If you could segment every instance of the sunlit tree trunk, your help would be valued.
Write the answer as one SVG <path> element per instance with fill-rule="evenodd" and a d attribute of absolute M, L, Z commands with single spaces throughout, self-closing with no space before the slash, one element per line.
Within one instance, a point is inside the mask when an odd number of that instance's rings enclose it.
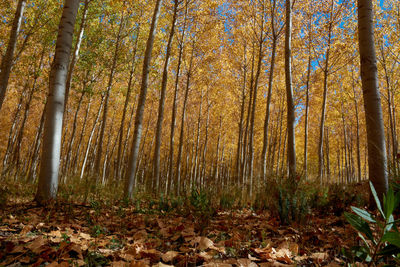
<path fill-rule="evenodd" d="M 58 178 L 60 158 L 62 126 L 64 107 L 65 89 L 65 85 L 73 37 L 74 27 L 79 5 L 79 0 L 66 0 L 63 8 L 63 12 L 60 23 L 56 45 L 55 54 L 50 74 L 49 85 L 49 92 L 45 118 L 44 128 L 43 145 L 41 157 L 41 164 L 39 178 L 38 188 L 35 199 L 39 203 L 44 204 L 49 200 L 56 198 L 58 187 Z"/>
<path fill-rule="evenodd" d="M 118 180 L 121 178 L 122 162 L 123 143 L 124 133 L 125 120 L 131 93 L 132 89 L 133 88 L 136 81 L 136 78 L 134 81 L 134 75 L 136 68 L 136 57 L 139 37 L 141 24 L 139 23 L 138 27 L 137 25 L 136 38 L 133 53 L 132 59 L 132 63 L 128 84 L 127 92 L 125 98 L 124 106 L 118 134 L 118 148 L 117 153 L 116 172 L 116 176 Z M 129 138 L 129 135 L 126 137 Z"/>
<path fill-rule="evenodd" d="M 286 21 L 285 44 L 285 77 L 287 100 L 287 146 L 287 156 L 289 171 L 289 178 L 294 180 L 296 173 L 296 162 L 295 139 L 295 107 L 293 97 L 292 81 L 291 60 L 291 42 L 292 20 L 292 0 L 286 0 Z"/>
<path fill-rule="evenodd" d="M 93 124 L 92 129 L 89 136 L 87 143 L 83 160 L 81 168 L 80 177 L 82 180 L 84 173 L 87 163 L 89 154 L 91 146 L 91 143 L 95 133 L 95 131 L 104 105 L 105 97 L 103 94 L 101 102 L 98 109 L 97 114 L 96 112 L 96 117 Z M 78 154 L 77 157 L 79 156 Z"/>
<path fill-rule="evenodd" d="M 78 120 L 78 116 L 82 103 L 84 97 L 86 92 L 87 77 L 86 77 L 84 82 L 83 83 L 83 90 L 77 104 L 78 105 L 75 111 L 74 117 L 72 125 L 72 130 L 70 140 L 69 140 L 67 149 L 64 162 L 63 171 L 64 176 L 68 176 L 68 168 L 70 164 L 70 161 L 73 147 L 75 139 L 75 135 L 77 127 Z"/>
<path fill-rule="evenodd" d="M 355 86 L 355 82 L 353 76 L 353 71 L 352 73 L 352 86 L 354 98 L 353 99 L 355 111 L 356 121 L 356 131 L 357 159 L 357 181 L 360 182 L 361 182 L 362 177 L 361 172 L 361 165 L 360 138 L 359 115 L 358 98 L 356 92 Z"/>
<path fill-rule="evenodd" d="M 79 56 L 80 47 L 81 45 L 85 27 L 88 8 L 89 4 L 91 0 L 85 0 L 83 9 L 81 22 L 79 26 L 79 31 L 78 31 L 76 43 L 73 51 L 73 55 L 70 63 L 69 66 L 66 84 L 65 95 L 64 109 L 66 110 L 67 104 L 68 106 L 69 93 L 73 74 L 75 66 L 78 60 Z M 69 114 L 67 112 L 65 115 Z"/>
<path fill-rule="evenodd" d="M 252 106 L 250 123 L 249 138 L 249 183 L 250 181 L 249 190 L 249 194 L 250 198 L 252 198 L 254 178 L 254 167 L 253 169 L 254 161 L 254 135 L 255 113 L 257 101 L 257 95 L 259 79 L 261 73 L 261 69 L 262 61 L 264 56 L 263 47 L 265 39 L 264 32 L 264 16 L 265 8 L 264 1 L 262 1 L 262 13 L 261 11 L 262 16 L 260 24 L 260 35 L 258 41 L 258 50 L 259 48 L 258 55 L 257 68 L 254 80 L 253 87 L 253 99 Z"/>
<path fill-rule="evenodd" d="M 36 171 L 38 163 L 40 147 L 41 145 L 42 135 L 45 118 L 45 113 L 47 101 L 47 99 L 46 98 L 46 103 L 43 109 L 38 129 L 36 132 L 34 143 L 33 143 L 27 166 L 26 173 L 26 178 L 27 182 L 31 183 L 34 182 L 36 175 Z"/>
<path fill-rule="evenodd" d="M 77 148 L 75 149 L 75 153 L 73 158 L 71 161 L 73 166 L 74 166 L 72 175 L 75 175 L 77 171 L 78 167 L 79 164 L 78 164 L 80 156 L 80 152 L 82 145 L 84 134 L 87 126 L 87 122 L 89 114 L 91 109 L 92 99 L 90 95 L 89 96 L 88 103 L 86 108 L 85 115 L 83 121 L 82 127 L 80 133 L 77 144 Z M 71 152 L 73 152 L 72 149 Z M 68 173 L 68 168 L 67 171 Z"/>
<path fill-rule="evenodd" d="M 388 183 L 387 164 L 385 142 L 383 119 L 380 95 L 379 93 L 376 56 L 374 43 L 373 14 L 373 7 L 372 0 L 358 0 L 358 19 L 359 45 L 361 69 L 361 75 L 367 131 L 368 153 L 369 177 L 380 197 L 388 191 Z"/>
<path fill-rule="evenodd" d="M 397 172 L 396 167 L 398 146 L 397 139 L 395 114 L 394 101 L 394 94 L 393 89 L 389 75 L 389 71 L 392 74 L 394 65 L 390 71 L 388 68 L 386 60 L 386 56 L 384 52 L 384 48 L 383 45 L 380 45 L 380 50 L 382 59 L 382 63 L 385 75 L 386 89 L 387 96 L 388 114 L 389 119 L 390 135 L 391 139 L 388 138 L 388 146 L 391 142 L 392 150 L 391 149 L 392 154 L 391 156 L 392 160 L 394 174 L 398 173 Z"/>
<path fill-rule="evenodd" d="M 243 83 L 241 93 L 241 108 L 238 133 L 237 149 L 236 156 L 236 168 L 237 182 L 240 183 L 241 163 L 242 159 L 243 141 L 243 125 L 245 109 L 246 98 L 247 68 L 247 56 L 246 58 L 247 48 L 246 43 L 244 44 L 243 61 L 243 65 L 241 69 L 243 73 Z"/>
<path fill-rule="evenodd" d="M 142 126 L 144 110 L 147 95 L 148 81 L 150 69 L 151 57 L 156 31 L 159 14 L 160 9 L 162 0 L 156 0 L 155 6 L 152 20 L 148 38 L 145 51 L 144 58 L 142 74 L 142 79 L 140 92 L 137 109 L 136 110 L 135 124 L 132 145 L 130 157 L 128 163 L 128 169 L 125 178 L 124 198 L 131 198 L 132 196 L 135 180 L 139 148 L 142 134 Z"/>
<path fill-rule="evenodd" d="M 182 180 L 181 182 L 181 167 L 182 163 L 181 162 L 183 149 L 184 137 L 184 130 L 186 118 L 186 110 L 189 92 L 190 90 L 190 85 L 192 73 L 193 62 L 195 46 L 195 41 L 193 41 L 192 49 L 189 64 L 189 68 L 187 74 L 186 81 L 186 85 L 183 103 L 181 118 L 181 125 L 179 141 L 178 153 L 177 158 L 175 176 L 175 192 L 176 194 L 180 194 Z"/>
<path fill-rule="evenodd" d="M 26 0 L 19 0 L 17 6 L 12 25 L 5 55 L 2 59 L 0 73 L 0 111 L 4 100 L 5 96 L 8 85 L 8 82 L 13 62 L 14 51 L 17 43 L 17 39 L 21 24 L 26 3 Z"/>
<path fill-rule="evenodd" d="M 111 69 L 109 74 L 107 87 L 105 93 L 105 101 L 103 111 L 102 121 L 100 130 L 100 134 L 98 142 L 98 150 L 96 153 L 94 168 L 96 178 L 99 178 L 100 176 L 101 161 L 103 152 L 103 143 L 104 135 L 106 127 L 108 115 L 108 106 L 110 94 L 112 87 L 118 59 L 119 53 L 119 49 L 122 38 L 122 31 L 124 23 L 124 14 L 121 15 L 120 23 L 117 36 L 115 48 L 113 56 Z"/>
<path fill-rule="evenodd" d="M 326 109 L 327 96 L 328 88 L 329 68 L 329 64 L 331 44 L 332 27 L 332 23 L 329 23 L 328 36 L 328 46 L 324 58 L 325 62 L 323 70 L 324 75 L 323 86 L 323 102 L 321 110 L 320 126 L 319 131 L 318 155 L 318 175 L 321 185 L 323 181 L 324 163 L 323 151 L 324 143 L 324 131 L 325 127 Z M 331 17 L 333 11 L 331 9 Z"/>
<path fill-rule="evenodd" d="M 160 183 L 160 154 L 162 131 L 162 127 L 164 116 L 164 108 L 166 95 L 166 91 L 168 79 L 168 71 L 169 61 L 171 53 L 171 47 L 175 31 L 175 27 L 178 9 L 179 1 L 175 0 L 174 2 L 173 19 L 172 17 L 171 28 L 169 34 L 168 41 L 167 45 L 162 79 L 161 86 L 159 103 L 158 112 L 158 116 L 156 128 L 155 144 L 153 162 L 153 177 L 156 182 L 156 186 L 157 190 Z"/>

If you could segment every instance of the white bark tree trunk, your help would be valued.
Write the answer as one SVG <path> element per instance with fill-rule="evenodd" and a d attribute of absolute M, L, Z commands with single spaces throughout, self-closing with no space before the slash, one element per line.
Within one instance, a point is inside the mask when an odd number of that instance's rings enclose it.
<path fill-rule="evenodd" d="M 58 187 L 58 179 L 60 159 L 62 126 L 64 107 L 66 78 L 67 74 L 76 18 L 79 6 L 79 0 L 66 0 L 64 4 L 63 12 L 59 26 L 54 59 L 51 69 L 49 81 L 49 88 L 48 101 L 46 107 L 46 111 L 44 128 L 43 145 L 41 157 L 41 163 L 38 187 L 36 195 L 36 201 L 41 204 L 56 198 Z"/>
<path fill-rule="evenodd" d="M 287 127 L 288 133 L 287 146 L 287 156 L 289 171 L 289 178 L 292 179 L 296 176 L 296 163 L 295 140 L 295 109 L 293 97 L 292 81 L 291 64 L 291 40 L 292 20 L 292 16 L 291 12 L 292 8 L 292 0 L 286 0 L 286 21 L 285 44 L 285 76 L 287 96 Z"/>
<path fill-rule="evenodd" d="M 145 104 L 146 100 L 150 67 L 151 57 L 156 31 L 160 8 L 162 0 L 157 0 L 155 5 L 149 36 L 147 41 L 143 64 L 141 88 L 136 112 L 134 132 L 132 145 L 130 157 L 128 163 L 128 169 L 125 178 L 124 198 L 128 198 L 132 197 L 133 187 L 135 183 L 135 178 L 139 148 L 142 134 L 142 127 L 144 111 Z"/>
<path fill-rule="evenodd" d="M 384 129 L 380 95 L 378 85 L 377 62 L 374 41 L 373 16 L 373 7 L 372 0 L 358 0 L 358 19 L 359 45 L 361 69 L 361 75 L 367 131 L 368 155 L 369 179 L 373 184 L 380 198 L 388 191 L 388 183 L 387 164 Z"/>

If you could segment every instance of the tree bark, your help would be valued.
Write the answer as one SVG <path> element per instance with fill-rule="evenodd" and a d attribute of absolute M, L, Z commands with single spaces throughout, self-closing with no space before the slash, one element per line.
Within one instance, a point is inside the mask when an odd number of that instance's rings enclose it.
<path fill-rule="evenodd" d="M 151 25 L 148 39 L 147 41 L 143 64 L 141 88 L 136 112 L 134 132 L 130 158 L 128 164 L 128 168 L 125 179 L 124 198 L 132 198 L 133 188 L 135 181 L 137 162 L 139 149 L 142 133 L 142 126 L 144 110 L 146 99 L 147 92 L 151 58 L 156 31 L 159 14 L 160 9 L 162 0 L 157 0 L 155 6 Z"/>
<path fill-rule="evenodd" d="M 100 177 L 100 173 L 102 154 L 104 134 L 105 132 L 108 115 L 108 105 L 110 94 L 112 87 L 114 77 L 119 53 L 119 48 L 121 40 L 122 31 L 124 23 L 124 14 L 122 14 L 121 17 L 116 42 L 110 73 L 108 80 L 107 88 L 105 94 L 105 100 L 103 112 L 103 116 L 100 130 L 100 134 L 98 142 L 98 150 L 96 154 L 94 169 L 96 173 L 96 179 Z"/>
<path fill-rule="evenodd" d="M 293 97 L 292 83 L 291 60 L 291 41 L 292 19 L 292 0 L 286 0 L 286 21 L 285 44 L 285 77 L 287 101 L 287 146 L 287 156 L 289 171 L 289 177 L 292 181 L 295 177 L 296 173 L 296 162 L 295 139 L 295 107 Z"/>
<path fill-rule="evenodd" d="M 85 0 L 84 5 L 81 22 L 79 28 L 77 39 L 74 49 L 73 55 L 70 63 L 69 66 L 66 84 L 65 95 L 64 109 L 65 111 L 68 104 L 69 94 L 69 93 L 74 69 L 77 61 L 78 61 L 80 48 L 84 32 L 88 8 L 88 6 L 91 0 Z"/>
<path fill-rule="evenodd" d="M 367 132 L 368 154 L 369 178 L 381 199 L 388 189 L 387 160 L 386 155 L 385 138 L 381 102 L 378 85 L 377 65 L 374 41 L 373 16 L 373 7 L 372 0 L 358 0 L 358 19 L 359 45 L 361 69 L 361 76 L 366 120 Z"/>
<path fill-rule="evenodd" d="M 73 36 L 75 22 L 79 6 L 79 0 L 66 0 L 64 4 L 63 12 L 60 23 L 56 45 L 55 54 L 50 74 L 49 90 L 48 101 L 46 107 L 46 111 L 44 127 L 43 145 L 41 157 L 41 163 L 38 187 L 35 199 L 39 204 L 44 204 L 48 201 L 56 198 L 58 187 L 58 180 L 61 146 L 62 125 L 64 109 L 65 89 L 65 85 Z"/>
<path fill-rule="evenodd" d="M 166 91 L 168 79 L 168 70 L 169 62 L 171 51 L 171 47 L 175 31 L 175 27 L 179 2 L 180 1 L 176 0 L 174 2 L 173 16 L 171 24 L 171 28 L 169 34 L 164 65 L 161 85 L 161 89 L 159 102 L 157 123 L 156 128 L 155 144 L 153 162 L 153 176 L 156 182 L 156 186 L 157 190 L 160 183 L 160 152 L 162 131 L 162 127 L 164 116 L 164 107 L 166 95 Z"/>
<path fill-rule="evenodd" d="M 8 82 L 11 70 L 13 63 L 13 57 L 15 48 L 17 43 L 17 39 L 21 24 L 23 16 L 24 9 L 26 4 L 26 0 L 19 0 L 13 21 L 9 39 L 6 52 L 3 58 L 2 57 L 0 76 L 0 111 L 4 101 L 6 92 L 8 86 Z"/>

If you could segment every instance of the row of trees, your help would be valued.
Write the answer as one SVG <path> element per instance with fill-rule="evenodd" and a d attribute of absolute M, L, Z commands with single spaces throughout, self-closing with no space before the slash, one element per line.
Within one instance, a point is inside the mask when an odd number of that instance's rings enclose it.
<path fill-rule="evenodd" d="M 144 1 L 66 1 L 62 8 L 63 14 L 59 23 L 54 19 L 61 9 L 57 1 L 20 1 L 14 6 L 7 1 L 2 3 L 2 16 L 10 31 L 0 33 L 9 36 L 2 60 L 0 98 L 0 130 L 5 133 L 0 141 L 3 158 L 3 173 L 32 181 L 39 177 L 37 200 L 42 202 L 55 197 L 60 177 L 63 183 L 76 178 L 85 178 L 104 183 L 125 183 L 125 196 L 130 197 L 134 189 L 143 187 L 152 191 L 181 193 L 191 187 L 240 184 L 250 194 L 270 176 L 288 175 L 294 181 L 297 175 L 319 179 L 321 183 L 359 181 L 368 174 L 379 191 L 384 192 L 387 188 L 386 157 L 390 158 L 392 174 L 398 172 L 396 103 L 398 99 L 396 76 L 399 64 L 395 30 L 399 27 L 395 2 L 376 6 L 377 62 L 374 47 L 371 1 L 360 0 L 357 7 L 350 1 L 283 1 L 277 0 L 233 1 L 158 0 L 149 5 Z M 382 113 L 378 85 L 383 86 L 384 108 Z M 357 49 L 357 20 L 360 49 Z M 7 17 L 15 7 L 15 17 Z M 360 71 L 364 98 L 361 97 Z M 359 70 L 358 52 L 362 58 Z M 59 24 L 57 39 L 54 33 Z M 385 145 L 385 133 L 389 142 Z"/>

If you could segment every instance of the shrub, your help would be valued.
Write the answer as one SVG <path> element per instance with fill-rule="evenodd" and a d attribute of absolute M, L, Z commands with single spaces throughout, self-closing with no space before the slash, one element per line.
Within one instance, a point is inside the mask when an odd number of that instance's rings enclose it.
<path fill-rule="evenodd" d="M 375 200 L 377 208 L 379 212 L 379 216 L 375 216 L 365 210 L 352 206 L 351 208 L 354 213 L 344 213 L 347 220 L 357 232 L 358 236 L 361 240 L 362 244 L 358 246 L 353 246 L 350 250 L 342 249 L 342 252 L 349 262 L 361 261 L 366 263 L 375 265 L 383 263 L 389 263 L 389 266 L 400 266 L 400 234 L 396 226 L 400 222 L 394 220 L 393 212 L 399 204 L 400 200 L 400 193 L 395 194 L 391 187 L 388 192 L 383 198 L 383 209 L 372 183 L 370 183 L 371 191 Z"/>

